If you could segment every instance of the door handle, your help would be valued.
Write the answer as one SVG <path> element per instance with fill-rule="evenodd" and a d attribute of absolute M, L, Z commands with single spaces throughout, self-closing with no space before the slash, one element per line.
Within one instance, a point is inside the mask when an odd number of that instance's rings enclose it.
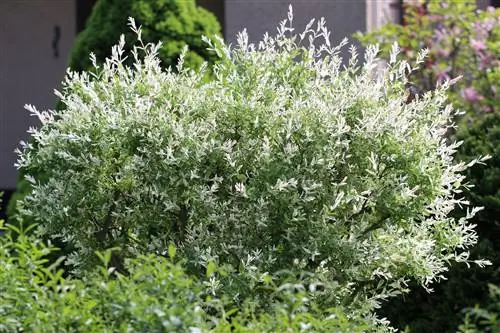
<path fill-rule="evenodd" d="M 59 43 L 61 35 L 61 29 L 59 25 L 55 25 L 54 28 L 54 37 L 52 42 L 53 56 L 54 58 L 58 58 L 59 56 Z"/>

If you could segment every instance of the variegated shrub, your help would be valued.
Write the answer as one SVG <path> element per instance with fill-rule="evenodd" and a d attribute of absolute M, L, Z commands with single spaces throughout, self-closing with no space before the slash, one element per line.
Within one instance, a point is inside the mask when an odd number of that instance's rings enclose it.
<path fill-rule="evenodd" d="M 346 67 L 338 53 L 347 41 L 332 47 L 324 21 L 310 23 L 302 34 L 294 34 L 291 11 L 288 20 L 281 23 L 276 36 L 265 35 L 263 40 L 253 45 L 244 31 L 240 34 L 234 48 L 219 40 L 206 43 L 219 57 L 214 80 L 206 83 L 202 71 L 185 70 L 179 62 L 178 71 L 160 69 L 157 53 L 161 45 L 142 45 L 139 28 L 131 21 L 131 27 L 138 35 L 138 43 L 127 56 L 135 59 L 133 68 L 122 65 L 125 55 L 123 38 L 103 67 L 88 73 L 68 72 L 60 97 L 67 109 L 40 112 L 30 105 L 28 109 L 42 120 L 43 127 L 31 130 L 36 148 L 29 142 L 21 148 L 18 165 L 27 171 L 44 169 L 45 179 L 28 176 L 34 190 L 22 203 L 21 213 L 37 221 L 41 235 L 59 236 L 75 245 L 77 250 L 69 261 L 83 267 L 91 263 L 94 251 L 114 247 L 122 249 L 116 265 L 124 258 L 150 252 L 162 254 L 171 242 L 195 270 L 210 262 L 247 272 L 260 272 L 262 278 L 284 269 L 302 269 L 315 273 L 318 279 L 341 286 L 333 301 L 340 303 L 360 297 L 376 300 L 403 289 L 408 279 L 416 279 L 426 286 L 442 277 L 451 261 L 468 261 L 467 249 L 476 242 L 476 234 L 467 221 L 479 209 L 471 208 L 469 216 L 456 220 L 449 215 L 456 205 L 465 203 L 460 196 L 465 165 L 452 162 L 457 143 L 448 143 L 444 136 L 455 113 L 445 100 L 446 82 L 433 91 L 408 102 L 405 77 L 414 65 L 398 60 L 396 44 L 387 68 L 377 68 L 377 46 L 369 47 L 361 61 L 352 46 Z M 236 283 L 229 274 L 223 282 L 226 287 Z M 221 286 L 214 280 L 214 293 Z"/>

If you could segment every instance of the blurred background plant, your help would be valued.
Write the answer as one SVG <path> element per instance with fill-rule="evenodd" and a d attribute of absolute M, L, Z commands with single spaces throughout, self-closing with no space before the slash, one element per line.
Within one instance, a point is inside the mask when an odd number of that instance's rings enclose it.
<path fill-rule="evenodd" d="M 205 9 L 196 5 L 195 0 L 98 0 L 95 5 L 83 31 L 77 37 L 70 57 L 69 66 L 72 70 L 79 71 L 92 69 L 92 64 L 89 58 L 91 52 L 95 54 L 98 63 L 102 63 L 106 57 L 111 56 L 111 48 L 119 38 L 121 34 L 125 34 L 127 45 L 135 40 L 136 36 L 126 26 L 129 17 L 133 17 L 142 28 L 142 36 L 144 43 L 157 42 L 161 41 L 163 45 L 158 54 L 162 68 L 172 67 L 174 70 L 184 46 L 189 47 L 184 59 L 186 67 L 196 69 L 204 62 L 213 63 L 217 56 L 208 50 L 202 40 L 202 36 L 213 37 L 221 34 L 220 24 L 212 13 Z M 128 65 L 133 60 L 129 58 Z"/>
<path fill-rule="evenodd" d="M 471 252 L 471 257 L 487 257 L 494 264 L 485 270 L 455 265 L 447 275 L 449 280 L 437 286 L 432 294 L 416 289 L 404 298 L 392 300 L 379 312 L 388 316 L 395 325 L 403 328 L 407 326 L 414 332 L 454 332 L 462 319 L 462 308 L 478 306 L 486 308 L 491 306 L 488 284 L 500 285 L 500 177 L 500 116 L 498 95 L 500 78 L 499 66 L 500 34 L 500 10 L 490 7 L 483 11 L 477 10 L 475 1 L 405 1 L 403 25 L 388 24 L 380 29 L 364 35 L 356 34 L 357 38 L 364 44 L 380 43 L 383 57 L 387 57 L 392 43 L 398 42 L 406 59 L 412 61 L 423 47 L 429 49 L 429 55 L 422 68 L 411 74 L 409 88 L 414 95 L 435 89 L 437 83 L 463 76 L 448 92 L 449 100 L 459 109 L 465 112 L 465 116 L 456 119 L 458 127 L 450 136 L 450 140 L 463 140 L 455 159 L 467 162 L 479 154 L 490 154 L 493 158 L 484 166 L 475 165 L 465 173 L 472 188 L 464 194 L 475 205 L 486 207 L 474 219 L 479 236 L 479 243 Z M 465 213 L 457 211 L 457 215 Z"/>
<path fill-rule="evenodd" d="M 500 81 L 499 64 L 500 38 L 500 10 L 490 7 L 484 11 L 478 10 L 475 1 L 470 0 L 462 1 L 405 1 L 404 6 L 403 24 L 389 23 L 377 30 L 364 34 L 357 33 L 355 37 L 365 45 L 379 43 L 383 55 L 387 56 L 394 42 L 398 42 L 405 58 L 411 62 L 415 60 L 420 50 L 427 48 L 429 53 L 424 65 L 418 70 L 412 73 L 410 79 L 414 89 L 421 92 L 434 90 L 437 84 L 459 76 L 464 76 L 449 92 L 450 101 L 464 110 L 478 114 L 494 112 L 498 98 L 498 85 Z"/>
<path fill-rule="evenodd" d="M 475 333 L 484 332 L 493 333 L 500 332 L 500 288 L 497 286 L 489 284 L 489 291 L 490 301 L 486 308 L 481 308 L 477 305 L 473 308 L 467 308 L 463 310 L 465 317 L 463 322 L 459 327 L 458 333 Z"/>

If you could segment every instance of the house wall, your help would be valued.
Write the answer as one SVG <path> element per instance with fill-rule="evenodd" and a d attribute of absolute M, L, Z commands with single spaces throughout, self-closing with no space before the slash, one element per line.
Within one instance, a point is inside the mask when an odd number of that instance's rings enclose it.
<path fill-rule="evenodd" d="M 0 189 L 6 190 L 15 188 L 16 184 L 17 171 L 13 166 L 17 158 L 14 152 L 20 140 L 26 140 L 27 136 L 26 132 L 30 126 L 37 125 L 37 120 L 24 110 L 24 104 L 32 104 L 41 110 L 54 108 L 56 99 L 52 92 L 54 88 L 59 87 L 67 65 L 67 59 L 75 34 L 75 1 L 67 0 L 1 0 L 0 5 L 0 165 Z"/>
<path fill-rule="evenodd" d="M 227 41 L 234 42 L 236 34 L 246 28 L 251 41 L 259 41 L 265 32 L 272 34 L 276 33 L 276 28 L 281 20 L 286 19 L 289 4 L 292 4 L 294 15 L 294 24 L 297 32 L 301 32 L 311 18 L 319 18 L 324 17 L 328 26 L 332 31 L 330 41 L 334 44 L 338 44 L 345 36 L 349 37 L 356 31 L 364 31 L 366 28 L 366 0 L 337 0 L 333 1 L 321 0 L 225 0 L 225 25 L 224 34 Z"/>

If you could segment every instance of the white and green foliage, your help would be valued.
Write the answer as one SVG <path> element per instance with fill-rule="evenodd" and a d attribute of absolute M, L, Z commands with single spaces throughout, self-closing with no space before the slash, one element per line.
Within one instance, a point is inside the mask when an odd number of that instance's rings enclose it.
<path fill-rule="evenodd" d="M 219 266 L 228 265 L 238 272 L 267 272 L 272 275 L 283 269 L 309 270 L 322 281 L 335 282 L 341 292 L 329 302 L 340 304 L 369 299 L 374 307 L 378 300 L 403 289 L 408 279 L 416 279 L 426 287 L 442 277 L 451 261 L 468 261 L 467 249 L 476 242 L 476 233 L 467 221 L 478 209 L 473 207 L 467 217 L 456 220 L 448 215 L 457 204 L 468 204 L 459 197 L 465 164 L 454 164 L 452 156 L 458 144 L 448 144 L 444 136 L 455 113 L 445 99 L 447 83 L 407 104 L 406 73 L 412 70 L 411 65 L 397 59 L 398 50 L 396 45 L 387 68 L 377 70 L 377 47 L 369 47 L 361 64 L 353 46 L 348 66 L 343 69 L 339 51 L 344 44 L 332 46 L 323 20 L 310 23 L 302 34 L 294 34 L 291 10 L 288 20 L 282 22 L 275 37 L 267 35 L 257 44 L 250 44 L 244 31 L 233 48 L 218 40 L 207 44 L 220 57 L 213 82 L 204 82 L 203 73 L 182 68 L 182 59 L 176 71 L 160 69 L 157 54 L 160 45 L 142 45 L 139 29 L 130 21 L 139 41 L 129 56 L 135 59 L 133 67 L 123 66 L 124 42 L 123 38 L 103 67 L 87 73 L 68 72 L 60 97 L 67 109 L 40 112 L 30 105 L 28 109 L 39 117 L 44 126 L 32 131 L 34 143 L 23 144 L 18 163 L 25 171 L 43 169 L 46 179 L 27 178 L 33 185 L 32 193 L 23 200 L 21 212 L 39 223 L 40 235 L 59 236 L 75 244 L 77 251 L 70 261 L 83 267 L 92 263 L 93 251 L 120 246 L 119 259 L 146 253 L 163 253 L 171 242 L 195 271 L 214 261 Z M 244 294 L 233 271 L 221 284 Z"/>
<path fill-rule="evenodd" d="M 69 332 L 109 333 L 114 332 L 170 332 L 203 333 L 322 332 L 356 333 L 369 332 L 386 332 L 390 329 L 385 325 L 376 323 L 368 317 L 349 312 L 340 307 L 323 309 L 310 298 L 311 293 L 300 285 L 291 288 L 276 285 L 270 280 L 267 284 L 274 296 L 272 309 L 264 313 L 253 306 L 251 300 L 235 308 L 229 298 L 210 295 L 206 286 L 206 278 L 196 279 L 186 273 L 181 264 L 176 260 L 174 248 L 170 247 L 170 258 L 162 258 L 151 254 L 127 260 L 127 275 L 122 275 L 110 266 L 111 250 L 99 254 L 101 262 L 89 270 L 85 279 L 65 277 L 66 273 L 59 266 L 60 261 L 48 266 L 46 256 L 57 249 L 33 237 L 32 232 L 11 226 L 9 230 L 3 230 L 0 220 L 0 231 L 10 231 L 0 239 L 0 298 L 0 332 L 64 333 Z"/>

